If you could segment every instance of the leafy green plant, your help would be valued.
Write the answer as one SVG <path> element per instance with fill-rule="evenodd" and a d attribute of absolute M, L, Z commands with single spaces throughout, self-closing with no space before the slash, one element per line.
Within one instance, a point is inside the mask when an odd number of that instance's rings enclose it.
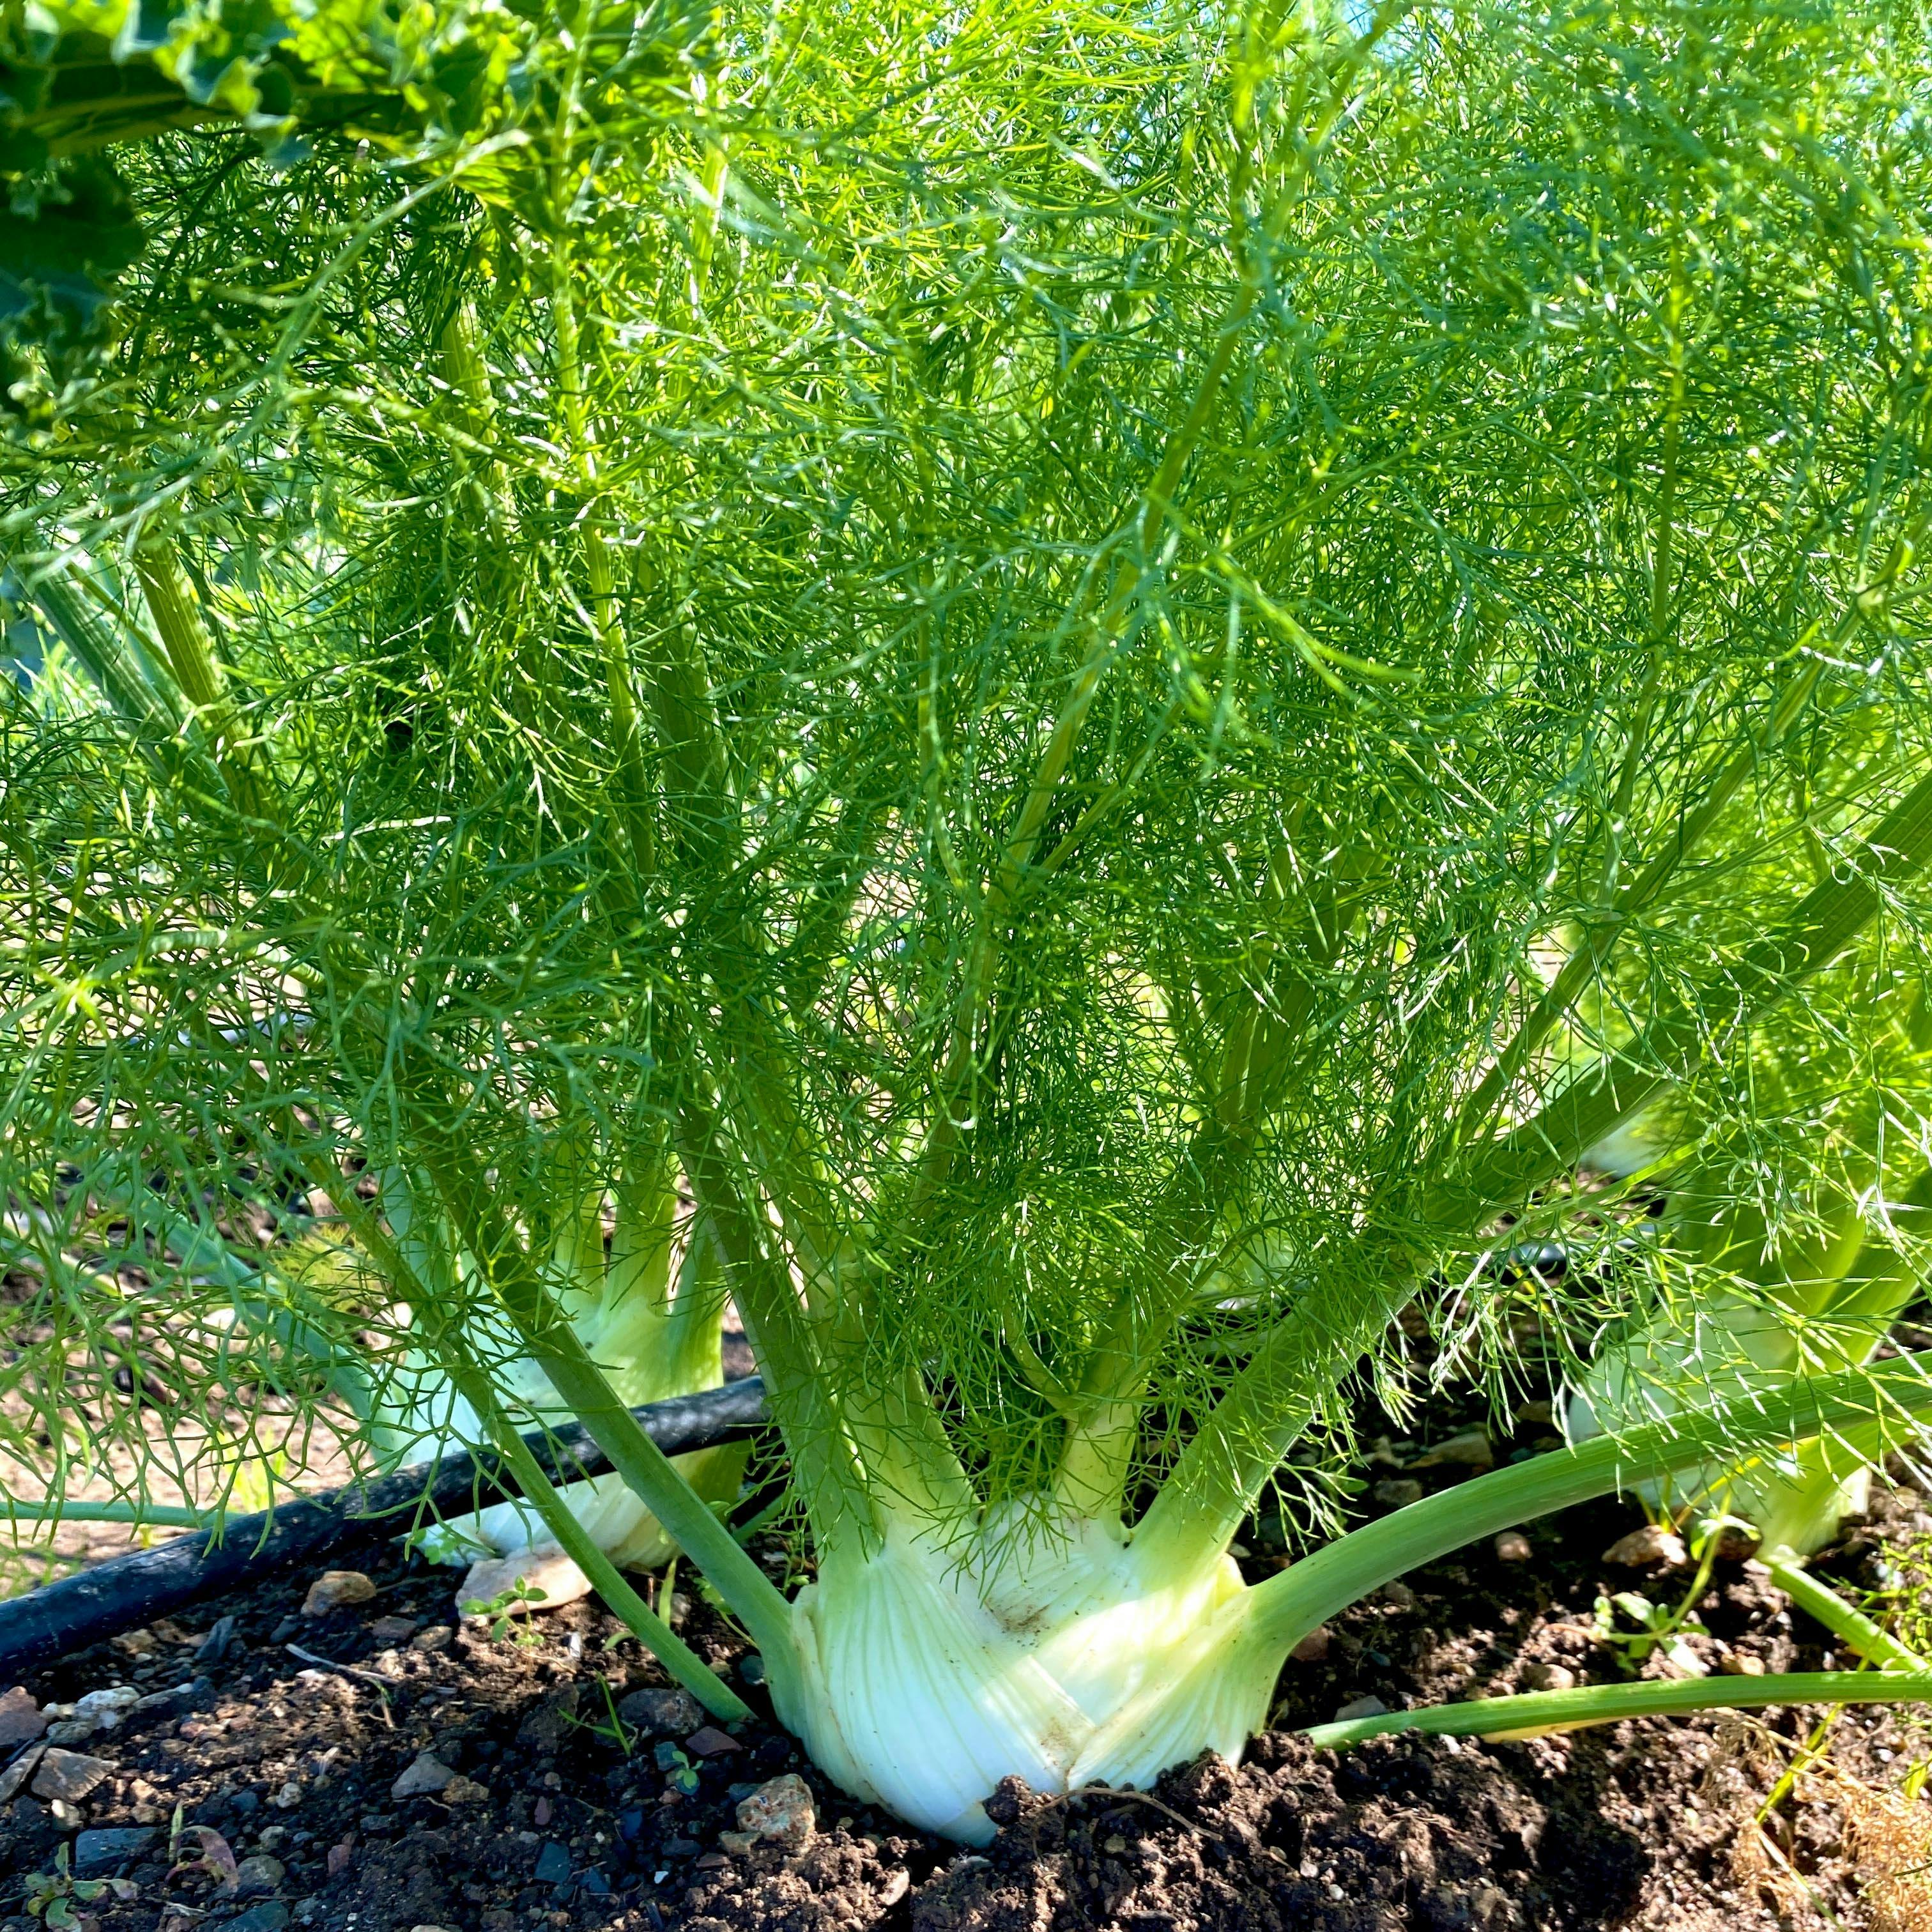
<path fill-rule="evenodd" d="M 1624 1664 L 1633 1670 L 1640 1666 L 1652 1652 L 1661 1648 L 1667 1658 L 1688 1675 L 1703 1675 L 1703 1665 L 1680 1640 L 1679 1633 L 1687 1629 L 1700 1630 L 1703 1627 L 1694 1612 L 1658 1604 L 1641 1592 L 1626 1591 L 1598 1597 L 1594 1604 L 1593 1635 L 1596 1641 L 1619 1652 Z"/>
<path fill-rule="evenodd" d="M 71 1876 L 70 1847 L 65 1842 L 56 1847 L 52 1872 L 27 1875 L 24 1906 L 28 1916 L 59 1932 L 79 1924 L 75 1905 L 90 1904 L 106 1895 L 122 1902 L 138 1897 L 138 1888 L 130 1881 L 121 1878 L 82 1879 Z"/>
<path fill-rule="evenodd" d="M 663 1739 L 653 1746 L 653 1760 L 657 1768 L 667 1774 L 667 1785 L 688 1796 L 699 1789 L 700 1775 L 686 1752 L 674 1742 Z"/>
<path fill-rule="evenodd" d="M 1353 1394 L 1409 1399 L 1406 1310 L 1433 1324 L 1443 1372 L 1516 1384 L 1526 1298 L 1572 1370 L 1656 1311 L 1640 1280 L 1730 1295 L 1744 1249 L 1645 1236 L 1640 1195 L 1586 1157 L 1660 1106 L 1688 1124 L 1672 1152 L 1778 1258 L 1839 1198 L 1849 1139 L 1766 1084 L 1768 1054 L 1890 1124 L 1851 1210 L 1873 1252 L 1911 1258 L 1875 1207 L 1928 1136 L 1883 1076 L 1923 965 L 1932 814 L 1922 580 L 1928 345 L 1922 25 L 1888 7 L 1681 0 L 1535 8 L 1474 1 L 1420 12 L 1192 8 L 525 11 L 501 20 L 506 82 L 466 118 L 405 58 L 369 67 L 360 14 L 344 22 L 357 98 L 313 114 L 262 92 L 285 43 L 215 8 L 180 28 L 240 92 L 194 94 L 175 53 L 130 45 L 63 92 L 88 155 L 110 154 L 145 236 L 84 371 L 23 336 L 3 523 L 38 656 L 0 725 L 4 1176 L 37 1328 L 10 1372 L 68 1459 L 137 1435 L 101 1369 L 130 1351 L 203 1406 L 308 1412 L 345 1386 L 496 1447 L 547 1532 L 714 1713 L 744 1708 L 638 1596 L 519 1443 L 518 1426 L 572 1413 L 757 1646 L 776 1708 L 839 1784 L 936 1830 L 982 1838 L 993 1784 L 1136 1785 L 1205 1747 L 1238 1754 L 1295 1642 L 1354 1598 L 1446 1550 L 1582 1498 L 1853 1438 L 1866 1460 L 1932 1408 L 1921 1364 L 1818 1345 L 1384 1517 L 1246 1586 L 1227 1547 L 1288 1456 L 1316 1494 L 1348 1457 Z M 628 1240 L 679 1192 L 758 1352 L 816 1568 L 788 1598 L 630 1419 L 602 1307 Z M 1815 1678 L 1615 1686 L 1368 1723 L 1468 1730 L 1828 1694 Z M 292 1239 L 315 1190 L 340 1209 L 356 1266 L 319 1280 Z M 101 104 L 150 67 L 166 82 L 158 119 L 118 127 Z M 1504 1256 L 1560 1235 L 1576 1264 L 1560 1280 L 1508 1282 Z M 1848 1672 L 1847 1698 L 1926 1695 L 1932 1676 Z M 64 36 L 122 19 L 54 7 Z M 470 18 L 424 9 L 425 45 Z"/>
<path fill-rule="evenodd" d="M 520 1577 L 511 1585 L 488 1599 L 478 1598 L 468 1600 L 462 1606 L 464 1615 L 489 1619 L 489 1635 L 494 1642 L 512 1641 L 524 1648 L 541 1646 L 542 1635 L 532 1628 L 526 1616 L 519 1616 L 548 1599 L 548 1592 L 542 1587 Z"/>

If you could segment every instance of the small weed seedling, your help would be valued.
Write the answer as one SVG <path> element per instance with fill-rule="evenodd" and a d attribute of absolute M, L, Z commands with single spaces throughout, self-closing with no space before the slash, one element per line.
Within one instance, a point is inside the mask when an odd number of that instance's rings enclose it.
<path fill-rule="evenodd" d="M 543 1640 L 526 1618 L 520 1622 L 516 1612 L 534 1606 L 548 1599 L 548 1592 L 520 1578 L 511 1586 L 490 1599 L 472 1599 L 463 1606 L 464 1615 L 490 1618 L 489 1633 L 493 1642 L 511 1641 L 524 1648 L 536 1648 Z"/>
<path fill-rule="evenodd" d="M 123 1903 L 138 1896 L 138 1889 L 131 1881 L 119 1878 L 91 1880 L 74 1877 L 70 1872 L 70 1847 L 64 1843 L 56 1850 L 52 1872 L 28 1874 L 25 1906 L 28 1915 L 50 1928 L 68 1928 L 76 1926 L 76 1903 L 89 1904 L 106 1894 Z"/>

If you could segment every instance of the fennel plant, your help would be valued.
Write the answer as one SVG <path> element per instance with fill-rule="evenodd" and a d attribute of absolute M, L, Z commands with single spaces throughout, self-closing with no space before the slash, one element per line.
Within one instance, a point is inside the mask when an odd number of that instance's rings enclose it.
<path fill-rule="evenodd" d="M 1454 1370 L 1511 1387 L 1531 1317 L 1574 1352 L 1616 1268 L 1516 1284 L 1497 1257 L 1546 1234 L 1611 1255 L 1636 1211 L 1582 1157 L 1664 1099 L 1708 1125 L 1706 1184 L 1783 1216 L 1838 1177 L 1832 1137 L 1760 1090 L 1761 1045 L 1837 1054 L 1852 1105 L 1922 970 L 1932 805 L 1921 581 L 1928 354 L 1922 26 L 1896 7 L 1640 0 L 1631 5 L 869 9 L 212 4 L 153 20 L 105 0 L 10 10 L 6 531 L 27 663 L 0 728 L 4 1183 L 34 1326 L 8 1376 L 10 1453 L 47 1481 L 146 1435 L 109 1365 L 163 1364 L 178 1399 L 245 1430 L 269 1394 L 308 1414 L 332 1388 L 497 1445 L 549 1533 L 712 1710 L 742 1706 L 651 1613 L 516 1442 L 517 1426 L 572 1413 L 759 1646 L 776 1711 L 847 1789 L 969 1840 L 994 1781 L 1134 1783 L 1261 1726 L 1286 1652 L 1322 1617 L 1431 1555 L 1585 1496 L 1849 1433 L 1871 1455 L 1932 1406 L 1917 1364 L 1818 1352 L 1399 1512 L 1247 1587 L 1227 1548 L 1285 1463 L 1317 1510 L 1363 1386 L 1399 1406 L 1412 1373 L 1397 1315 L 1420 1300 Z M 629 1345 L 592 1317 L 665 1189 L 684 1186 L 694 1286 L 714 1260 L 766 1378 L 817 1576 L 788 1601 L 628 1417 Z M 339 1268 L 228 1238 L 322 1186 L 353 1244 Z M 1682 1292 L 1728 1293 L 1735 1261 L 1682 1245 Z M 1859 1198 L 1873 1253 L 1906 1251 Z"/>

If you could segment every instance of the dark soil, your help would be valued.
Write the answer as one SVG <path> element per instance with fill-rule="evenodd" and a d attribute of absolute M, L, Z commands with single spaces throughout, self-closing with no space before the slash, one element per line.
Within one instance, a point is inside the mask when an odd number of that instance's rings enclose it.
<path fill-rule="evenodd" d="M 1769 1773 L 1739 1756 L 1720 1718 L 1637 1723 L 1526 1743 L 1387 1741 L 1347 1755 L 1313 1751 L 1289 1732 L 1366 1695 L 1396 1707 L 1525 1686 L 1540 1665 L 1610 1681 L 1617 1660 L 1589 1634 L 1598 1590 L 1640 1588 L 1674 1601 L 1688 1580 L 1606 1569 L 1600 1552 L 1637 1519 L 1631 1507 L 1606 1505 L 1531 1528 L 1529 1560 L 1505 1562 L 1487 1544 L 1420 1571 L 1336 1621 L 1322 1659 L 1288 1665 L 1276 1724 L 1238 1771 L 1212 1758 L 1170 1775 L 1150 1797 L 1094 1791 L 1055 1802 L 1004 1787 L 993 1802 L 1002 1832 L 986 1852 L 964 1853 L 845 1798 L 766 1721 L 742 1724 L 718 1755 L 616 1734 L 605 1696 L 664 1680 L 590 1601 L 542 1615 L 530 1647 L 456 1627 L 450 1607 L 457 1572 L 424 1568 L 374 1541 L 345 1548 L 332 1561 L 375 1579 L 376 1599 L 316 1619 L 297 1615 L 312 1571 L 273 1580 L 160 1630 L 146 1655 L 104 1645 L 63 1660 L 26 1686 L 43 1702 L 119 1684 L 160 1698 L 76 1748 L 115 1768 L 64 1822 L 31 1796 L 0 1812 L 0 1932 L 29 1932 L 22 1884 L 80 1826 L 152 1829 L 118 1868 L 138 1895 L 74 1902 L 102 1932 L 275 1931 L 500 1932 L 616 1927 L 626 1932 L 1288 1932 L 1598 1931 L 1763 1932 L 1793 1923 L 1735 1876 L 1732 1850 Z M 1742 1563 L 1719 1564 L 1690 1646 L 1713 1665 L 1731 1652 L 1779 1670 L 1821 1667 L 1826 1640 Z M 1773 1820 L 1778 1846 L 1848 1929 L 1871 1925 L 1832 1803 L 1787 1804 Z M 740 1796 L 786 1770 L 806 1776 L 818 1804 L 818 1837 L 802 1852 L 721 1851 Z M 1834 1761 L 1854 1774 L 1888 1785 L 1929 1747 L 1898 1714 L 1844 1713 L 1833 1729 Z M 1838 1562 L 1840 1575 L 1869 1581 L 1886 1546 L 1932 1531 L 1916 1494 L 1887 1491 Z M 238 1861 L 266 1853 L 238 1893 L 207 1869 L 170 1868 L 168 1836 L 177 1808 L 186 1825 L 208 1826 Z M 482 1791 L 458 1801 L 392 1798 L 392 1784 L 427 1748 Z M 755 1703 L 742 1647 L 701 1601 L 690 1605 L 682 1628 Z M 198 1662 L 192 1643 L 224 1615 L 236 1619 L 228 1654 Z M 1802 1736 L 1816 1713 L 1773 1714 L 1778 1736 Z M 316 1667 L 289 1653 L 289 1642 L 363 1674 Z M 212 1846 L 190 1832 L 176 1845 L 180 1860 Z M 1258 1531 L 1251 1570 L 1273 1565 Z"/>

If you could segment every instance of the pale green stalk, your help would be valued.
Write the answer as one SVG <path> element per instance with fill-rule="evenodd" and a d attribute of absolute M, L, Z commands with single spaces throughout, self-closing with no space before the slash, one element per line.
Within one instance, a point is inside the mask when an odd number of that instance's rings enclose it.
<path fill-rule="evenodd" d="M 1773 1552 L 1764 1556 L 1774 1586 L 1786 1592 L 1798 1606 L 1873 1665 L 1886 1670 L 1923 1672 L 1928 1667 L 1924 1660 L 1807 1570 L 1801 1562 Z"/>
<path fill-rule="evenodd" d="M 1442 1705 L 1310 1727 L 1300 1733 L 1312 1747 L 1346 1750 L 1377 1738 L 1406 1734 L 1507 1739 L 1549 1735 L 1593 1725 L 1654 1716 L 1682 1715 L 1705 1710 L 1824 1704 L 1839 1706 L 1932 1702 L 1932 1672 L 1910 1673 L 1832 1672 L 1619 1684 Z"/>
<path fill-rule="evenodd" d="M 1475 1540 L 1584 1500 L 1696 1465 L 1748 1438 L 1773 1445 L 1848 1428 L 1885 1425 L 1902 1440 L 1917 1418 L 1932 1414 L 1931 1361 L 1910 1358 L 1830 1376 L 1805 1378 L 1718 1409 L 1694 1412 L 1480 1476 L 1357 1529 L 1252 1588 L 1247 1618 L 1256 1641 L 1286 1652 L 1316 1626 L 1382 1584 Z"/>

